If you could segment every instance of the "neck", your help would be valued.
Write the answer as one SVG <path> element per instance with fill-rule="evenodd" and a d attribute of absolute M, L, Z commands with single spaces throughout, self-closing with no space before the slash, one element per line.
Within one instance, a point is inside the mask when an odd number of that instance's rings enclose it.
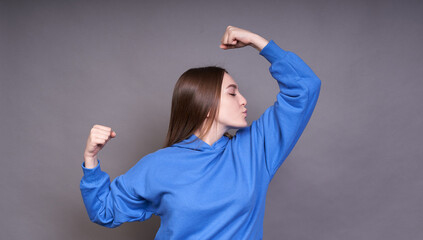
<path fill-rule="evenodd" d="M 228 129 L 227 127 L 220 126 L 220 127 L 215 124 L 217 122 L 214 122 L 211 128 L 207 134 L 202 138 L 201 139 L 209 145 L 212 146 L 215 142 L 221 138 Z M 196 130 L 194 134 L 198 137 L 200 134 L 200 130 Z"/>

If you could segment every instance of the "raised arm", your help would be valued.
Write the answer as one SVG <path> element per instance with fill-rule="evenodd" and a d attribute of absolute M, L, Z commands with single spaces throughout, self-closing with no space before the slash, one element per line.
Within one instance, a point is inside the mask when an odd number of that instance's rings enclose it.
<path fill-rule="evenodd" d="M 321 81 L 307 65 L 295 54 L 291 52 L 285 51 L 278 46 L 271 40 L 267 46 L 259 53 L 271 63 L 269 70 L 272 76 L 277 80 L 280 91 L 276 98 L 276 102 L 264 112 L 260 118 L 252 123 L 251 130 L 259 133 L 261 137 L 257 138 L 257 144 L 263 144 L 266 162 L 271 177 L 271 179 L 292 150 L 303 132 L 313 112 L 319 96 Z"/>
<path fill-rule="evenodd" d="M 271 179 L 294 147 L 306 126 L 311 116 L 317 102 L 319 96 L 321 81 L 300 57 L 294 53 L 281 49 L 272 39 L 269 43 L 261 37 L 245 30 L 229 26 L 226 30 L 221 43 L 221 48 L 228 49 L 250 45 L 260 51 L 260 55 L 264 56 L 271 64 L 269 69 L 271 74 L 278 84 L 280 90 L 276 97 L 275 103 L 271 106 L 255 121 L 247 128 L 241 129 L 237 132 L 239 144 L 234 145 L 240 148 L 236 150 L 242 154 L 247 154 L 252 155 L 257 162 L 258 166 L 264 165 L 263 169 L 266 169 Z M 249 151 L 245 148 L 249 145 Z"/>

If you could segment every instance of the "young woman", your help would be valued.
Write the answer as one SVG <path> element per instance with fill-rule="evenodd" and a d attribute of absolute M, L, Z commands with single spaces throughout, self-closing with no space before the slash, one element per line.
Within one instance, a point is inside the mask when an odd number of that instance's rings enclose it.
<path fill-rule="evenodd" d="M 265 198 L 269 183 L 298 140 L 310 118 L 314 109 L 319 95 L 321 82 L 309 67 L 295 54 L 281 49 L 272 39 L 270 42 L 258 35 L 243 29 L 228 26 L 222 38 L 220 48 L 225 49 L 241 48 L 248 45 L 255 48 L 271 63 L 270 72 L 277 81 L 280 91 L 276 97 L 276 102 L 248 127 L 245 119 L 247 115 L 246 100 L 239 91 L 239 87 L 226 70 L 216 67 L 193 68 L 187 71 L 180 77 L 174 89 L 169 127 L 165 147 L 145 156 L 124 174 L 110 182 L 109 175 L 101 170 L 97 154 L 102 147 L 117 134 L 109 127 L 94 124 L 88 138 L 82 165 L 84 175 L 80 183 L 82 196 L 91 221 L 110 228 L 116 227 L 125 222 L 149 220 L 153 213 L 161 217 L 161 225 L 155 239 L 262 239 L 265 208 Z M 226 131 L 232 128 L 239 129 L 234 136 L 230 136 Z"/>

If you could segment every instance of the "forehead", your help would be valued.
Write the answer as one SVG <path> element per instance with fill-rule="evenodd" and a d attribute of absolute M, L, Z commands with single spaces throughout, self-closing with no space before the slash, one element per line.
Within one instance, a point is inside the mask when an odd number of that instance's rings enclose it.
<path fill-rule="evenodd" d="M 225 73 L 223 78 L 222 87 L 223 88 L 225 89 L 229 87 L 230 86 L 236 85 L 233 87 L 237 88 L 238 85 L 234 80 L 229 74 Z"/>

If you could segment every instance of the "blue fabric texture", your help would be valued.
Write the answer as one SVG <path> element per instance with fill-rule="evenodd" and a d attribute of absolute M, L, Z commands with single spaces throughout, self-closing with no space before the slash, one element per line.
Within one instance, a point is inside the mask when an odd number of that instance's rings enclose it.
<path fill-rule="evenodd" d="M 147 220 L 154 214 L 161 217 L 161 225 L 156 235 L 155 240 L 174 239 L 262 239 L 266 192 L 271 179 L 294 147 L 306 126 L 316 105 L 320 91 L 321 81 L 315 74 L 296 54 L 282 49 L 272 39 L 260 52 L 271 64 L 269 69 L 271 74 L 277 81 L 280 90 L 273 105 L 266 109 L 264 113 L 248 127 L 239 129 L 232 139 L 223 136 L 211 146 L 194 135 L 169 147 L 160 149 L 143 157 L 130 169 L 124 174 L 117 177 L 111 182 L 108 174 L 100 169 L 100 160 L 95 168 L 87 169 L 82 162 L 83 175 L 80 184 L 80 189 L 90 220 L 105 227 L 114 228 L 125 222 L 142 221 Z"/>

